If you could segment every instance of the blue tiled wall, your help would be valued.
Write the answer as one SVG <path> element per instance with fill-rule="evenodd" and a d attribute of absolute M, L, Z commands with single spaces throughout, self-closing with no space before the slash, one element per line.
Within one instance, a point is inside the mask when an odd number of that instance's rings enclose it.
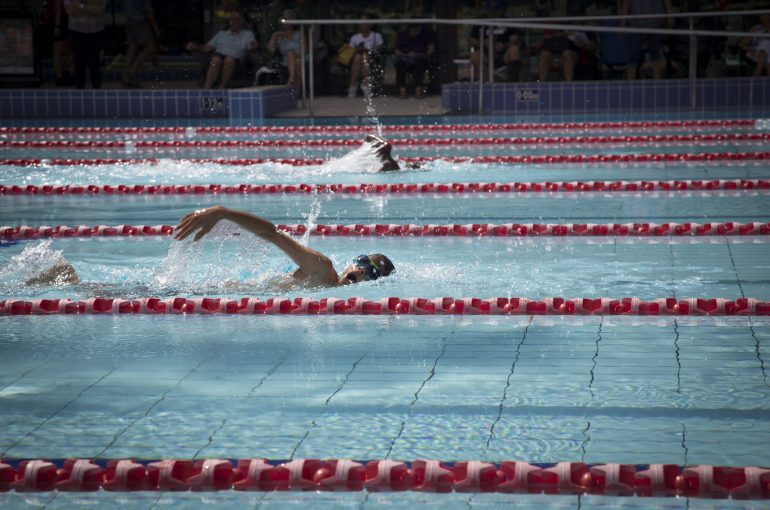
<path fill-rule="evenodd" d="M 691 88 L 689 80 L 665 80 L 659 81 L 642 80 L 633 82 L 625 81 L 518 83 L 496 83 L 483 85 L 482 113 L 497 113 L 533 115 L 542 114 L 603 114 L 640 112 L 648 114 L 686 112 L 691 110 Z M 696 82 L 695 95 L 695 109 L 699 111 L 743 111 L 770 110 L 770 79 L 728 78 L 724 79 L 701 79 Z M 455 83 L 442 86 L 442 106 L 453 113 L 478 113 L 478 84 Z"/>
<path fill-rule="evenodd" d="M 280 86 L 250 89 L 224 90 L 82 90 L 0 89 L 0 118 L 95 118 L 99 119 L 112 118 L 204 118 L 209 117 L 247 119 L 268 117 L 281 111 L 296 108 L 296 100 L 293 88 Z"/>

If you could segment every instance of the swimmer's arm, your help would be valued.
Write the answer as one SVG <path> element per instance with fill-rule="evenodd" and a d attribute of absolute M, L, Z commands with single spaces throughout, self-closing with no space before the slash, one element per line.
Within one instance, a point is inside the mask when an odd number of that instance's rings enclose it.
<path fill-rule="evenodd" d="M 286 253 L 299 267 L 302 272 L 309 277 L 331 283 L 337 283 L 338 277 L 331 262 L 326 256 L 301 244 L 284 233 L 277 230 L 275 224 L 263 218 L 241 211 L 233 210 L 218 205 L 207 209 L 190 213 L 181 220 L 175 231 L 175 239 L 181 240 L 186 238 L 198 230 L 193 240 L 197 241 L 209 232 L 220 219 L 225 219 L 237 224 L 242 228 L 270 242 Z"/>
<path fill-rule="evenodd" d="M 391 156 L 392 146 L 384 140 L 374 135 L 368 134 L 365 139 L 365 143 L 367 143 L 374 149 L 375 153 L 383 164 L 379 171 L 381 172 L 388 171 L 393 171 L 400 170 L 399 164 Z"/>

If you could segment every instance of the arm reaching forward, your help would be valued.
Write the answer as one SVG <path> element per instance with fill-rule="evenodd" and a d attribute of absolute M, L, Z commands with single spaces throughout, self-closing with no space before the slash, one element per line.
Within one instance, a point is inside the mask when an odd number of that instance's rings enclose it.
<path fill-rule="evenodd" d="M 233 210 L 220 206 L 214 206 L 209 208 L 195 211 L 185 216 L 175 230 L 174 239 L 181 240 L 187 238 L 197 230 L 193 240 L 198 241 L 204 236 L 222 219 L 228 220 L 248 231 L 275 245 L 290 257 L 299 267 L 299 271 L 295 273 L 295 277 L 308 280 L 308 283 L 331 285 L 338 285 L 339 278 L 330 260 L 324 255 L 299 243 L 287 235 L 279 231 L 273 223 L 263 218 L 241 211 Z"/>

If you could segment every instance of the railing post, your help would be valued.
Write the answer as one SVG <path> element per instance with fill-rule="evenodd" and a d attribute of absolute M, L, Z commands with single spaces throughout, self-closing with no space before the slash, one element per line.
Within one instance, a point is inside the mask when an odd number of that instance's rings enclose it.
<path fill-rule="evenodd" d="M 692 16 L 689 20 L 689 28 L 690 32 L 689 39 L 689 70 L 690 92 L 690 109 L 694 111 L 696 108 L 696 90 L 697 68 L 697 36 L 693 33 L 695 21 Z"/>
<path fill-rule="evenodd" d="M 483 75 L 484 53 L 483 49 L 484 33 L 485 25 L 480 25 L 479 40 L 479 67 L 478 102 L 478 114 L 481 115 L 483 110 Z"/>
<path fill-rule="evenodd" d="M 488 70 L 489 82 L 492 83 L 494 79 L 494 31 L 491 25 L 487 28 L 488 34 Z"/>
<path fill-rule="evenodd" d="M 304 56 L 305 58 L 305 45 L 303 44 L 305 33 L 305 26 L 300 24 L 300 57 L 301 83 L 301 89 L 302 87 L 301 96 L 302 98 L 301 103 L 301 107 L 304 108 L 305 106 L 305 86 L 306 82 L 305 65 Z"/>
<path fill-rule="evenodd" d="M 314 45 L 315 25 L 310 25 L 309 30 L 309 46 L 308 44 L 309 52 L 309 114 L 312 119 L 314 116 Z M 304 69 L 304 62 L 303 67 Z"/>

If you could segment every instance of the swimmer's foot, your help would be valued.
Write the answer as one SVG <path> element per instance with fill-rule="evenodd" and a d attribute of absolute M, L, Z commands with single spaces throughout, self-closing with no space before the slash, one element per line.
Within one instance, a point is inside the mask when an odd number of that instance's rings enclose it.
<path fill-rule="evenodd" d="M 68 263 L 60 263 L 32 278 L 25 282 L 26 285 L 58 285 L 75 284 L 79 283 L 79 278 L 73 266 Z"/>

